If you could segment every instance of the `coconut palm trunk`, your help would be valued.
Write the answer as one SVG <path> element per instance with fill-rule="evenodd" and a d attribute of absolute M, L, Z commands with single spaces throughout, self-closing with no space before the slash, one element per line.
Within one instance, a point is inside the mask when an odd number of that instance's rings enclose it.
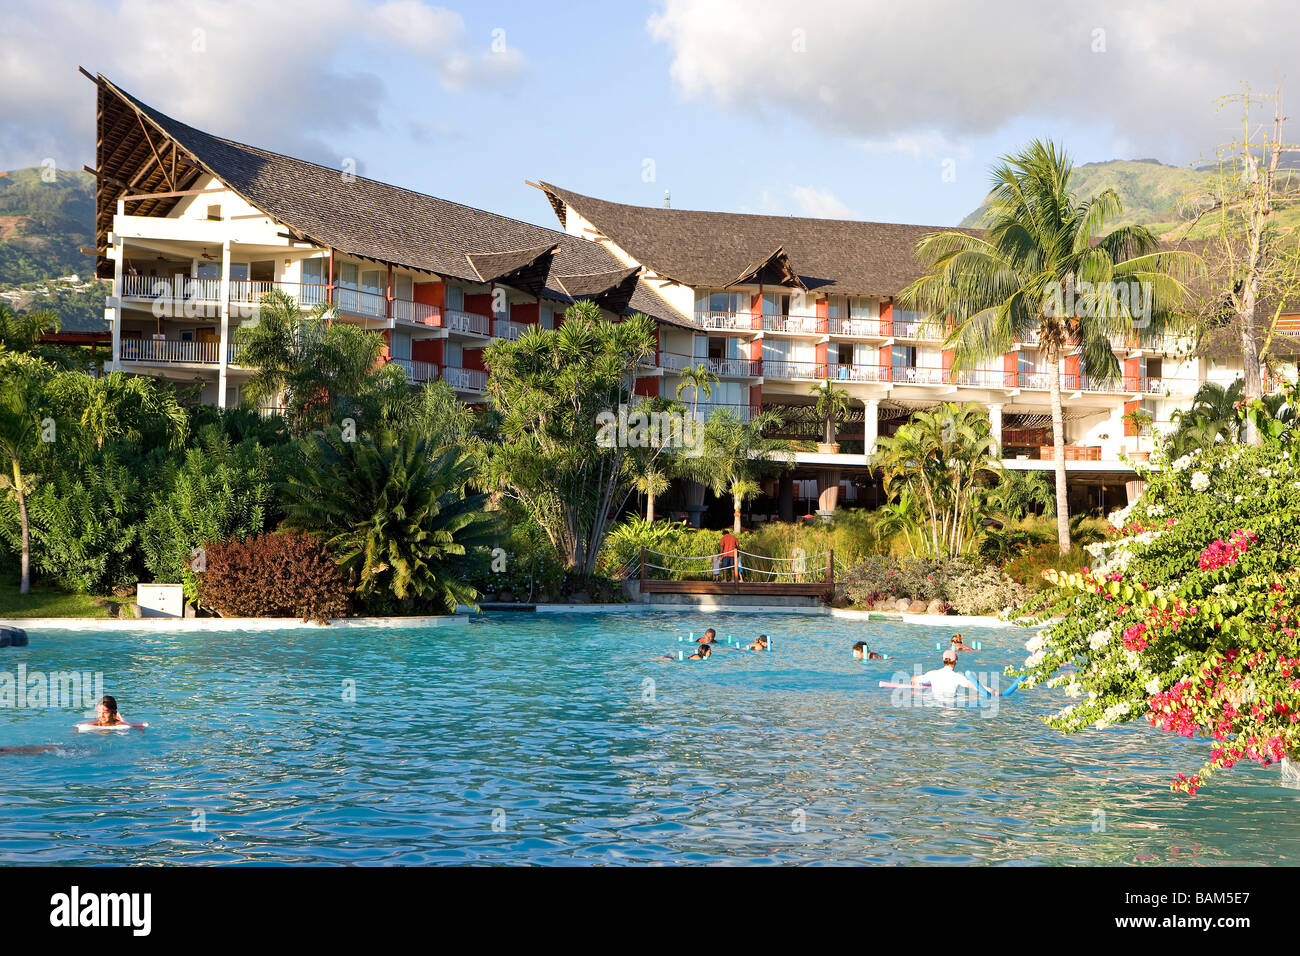
<path fill-rule="evenodd" d="M 656 497 L 654 491 L 651 490 L 646 493 L 646 522 L 653 523 L 655 519 L 655 501 Z"/>
<path fill-rule="evenodd" d="M 1053 436 L 1053 459 L 1054 465 L 1058 545 L 1059 553 L 1063 555 L 1068 553 L 1071 547 L 1069 522 L 1067 478 L 1065 462 L 1065 435 L 1059 363 L 1059 359 L 1054 352 L 1051 359 L 1052 371 L 1049 377 L 1049 394 Z"/>
<path fill-rule="evenodd" d="M 28 515 L 25 498 L 25 490 L 19 461 L 15 456 L 12 460 L 12 467 L 14 486 L 19 508 L 21 533 L 21 550 L 20 567 L 21 571 L 20 594 L 25 595 L 30 592 L 30 532 Z"/>

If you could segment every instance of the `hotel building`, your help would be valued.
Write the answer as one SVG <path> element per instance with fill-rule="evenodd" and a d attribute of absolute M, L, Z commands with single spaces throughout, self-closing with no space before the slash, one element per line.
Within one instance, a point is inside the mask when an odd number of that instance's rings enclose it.
<path fill-rule="evenodd" d="M 233 332 L 256 318 L 260 296 L 276 288 L 292 296 L 305 311 L 328 302 L 337 317 L 384 337 L 383 361 L 399 363 L 413 385 L 442 377 L 468 402 L 484 401 L 487 377 L 482 350 L 495 338 L 515 338 L 531 326 L 554 328 L 571 302 L 590 299 L 611 319 L 642 312 L 655 320 L 658 354 L 634 388 L 639 395 L 675 396 L 682 370 L 704 362 L 718 378 L 700 414 L 721 406 L 745 417 L 770 408 L 781 416 L 786 437 L 821 441 L 810 390 L 827 379 L 851 395 L 853 410 L 839 425 L 838 449 L 797 453 L 795 471 L 775 480 L 753 507 L 756 520 L 884 499 L 867 459 L 876 437 L 892 433 L 913 412 L 944 402 L 973 402 L 986 409 L 1007 469 L 1051 470 L 1049 368 L 1031 335 L 986 368 L 956 370 L 940 329 L 894 304 L 897 293 L 921 272 L 913 253 L 917 240 L 940 227 L 722 213 L 623 205 L 539 182 L 561 229 L 548 229 L 217 137 L 163 115 L 100 76 L 87 74 L 97 85 L 96 237 L 99 275 L 114 282 L 105 310 L 112 334 L 112 368 L 202 384 L 202 401 L 225 407 L 237 405 L 252 369 L 241 364 Z M 1071 510 L 1123 505 L 1136 477 L 1126 457 L 1151 447 L 1123 416 L 1141 408 L 1164 430 L 1205 380 L 1228 384 L 1241 373 L 1230 349 L 1137 335 L 1113 343 L 1121 374 L 1112 381 L 1089 380 L 1073 355 L 1061 361 Z"/>

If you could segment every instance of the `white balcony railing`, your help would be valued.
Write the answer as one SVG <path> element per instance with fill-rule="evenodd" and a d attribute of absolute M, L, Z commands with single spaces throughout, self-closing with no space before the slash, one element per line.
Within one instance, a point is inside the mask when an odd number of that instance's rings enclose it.
<path fill-rule="evenodd" d="M 441 311 L 438 307 L 428 304 L 399 299 L 393 299 L 392 304 L 392 317 L 399 322 L 429 327 L 438 327 L 441 323 Z"/>
<path fill-rule="evenodd" d="M 168 339 L 148 339 L 125 337 L 121 341 L 121 360 L 131 362 L 187 364 L 217 364 L 221 345 L 214 341 L 192 341 Z"/>
<path fill-rule="evenodd" d="M 763 330 L 768 331 L 792 334 L 818 334 L 823 331 L 822 324 L 824 320 L 814 316 L 778 315 L 763 315 Z"/>
<path fill-rule="evenodd" d="M 879 318 L 829 318 L 829 333 L 836 335 L 843 335 L 880 338 L 888 337 Z"/>
<path fill-rule="evenodd" d="M 764 378 L 788 380 L 800 379 L 809 380 L 825 379 L 827 367 L 825 363 L 809 362 L 797 362 L 767 359 L 763 362 Z"/>
<path fill-rule="evenodd" d="M 490 319 L 486 316 L 455 309 L 448 309 L 443 311 L 443 327 L 451 331 L 487 336 L 490 334 Z"/>
<path fill-rule="evenodd" d="M 746 331 L 753 330 L 754 324 L 754 316 L 749 313 L 740 313 L 705 311 L 696 311 L 695 316 L 696 325 L 704 329 Z"/>
<path fill-rule="evenodd" d="M 501 319 L 493 320 L 493 337 L 502 338 L 512 341 L 518 340 L 532 326 Z"/>
<path fill-rule="evenodd" d="M 459 391 L 477 393 L 485 393 L 487 386 L 487 373 L 483 371 L 447 366 L 442 369 L 442 378 Z"/>
<path fill-rule="evenodd" d="M 403 368 L 409 383 L 414 384 L 422 384 L 435 380 L 438 376 L 438 369 L 437 364 L 423 361 L 399 358 L 395 358 L 390 361 Z"/>
<path fill-rule="evenodd" d="M 833 381 L 841 381 L 875 383 L 882 381 L 882 369 L 877 365 L 871 365 L 840 363 L 833 363 L 828 366 L 829 378 Z M 888 381 L 887 374 L 883 380 Z"/>

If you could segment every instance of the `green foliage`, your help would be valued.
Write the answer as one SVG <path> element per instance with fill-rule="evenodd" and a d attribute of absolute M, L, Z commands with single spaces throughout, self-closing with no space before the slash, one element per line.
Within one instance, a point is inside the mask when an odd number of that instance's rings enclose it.
<path fill-rule="evenodd" d="M 206 569 L 198 577 L 200 603 L 226 617 L 295 617 L 324 624 L 348 613 L 350 589 L 344 575 L 317 538 L 300 532 L 253 535 L 243 540 L 210 541 L 205 543 Z"/>
<path fill-rule="evenodd" d="M 186 450 L 182 459 L 165 458 L 158 490 L 153 494 L 141 536 L 144 563 L 157 582 L 182 582 L 191 601 L 198 596 L 194 573 L 197 550 L 206 542 L 242 539 L 265 530 L 269 510 L 273 508 L 272 460 L 268 451 L 251 438 L 234 445 L 215 425 L 207 425 L 198 433 L 196 445 Z"/>
<path fill-rule="evenodd" d="M 986 415 L 976 405 L 945 403 L 935 409 L 913 415 L 894 435 L 878 438 L 875 461 L 884 474 L 885 488 L 895 502 L 908 504 L 908 510 L 894 510 L 886 517 L 897 522 L 901 531 L 908 533 L 907 518 L 920 528 L 921 552 L 930 557 L 954 556 L 972 549 L 983 510 L 984 493 L 979 481 L 981 473 L 1000 467 Z"/>
<path fill-rule="evenodd" d="M 1030 515 L 1056 516 L 1056 500 L 1051 481 L 1044 472 L 1004 470 L 997 485 L 991 489 L 989 503 L 995 511 L 1013 522 Z"/>
<path fill-rule="evenodd" d="M 625 442 L 602 440 L 598 425 L 603 416 L 617 415 L 620 407 L 631 404 L 635 369 L 655 352 L 652 325 L 646 316 L 635 316 L 621 323 L 604 323 L 595 304 L 583 301 L 569 308 L 563 326 L 554 330 L 531 329 L 516 341 L 496 340 L 486 349 L 485 360 L 491 371 L 489 387 L 499 418 L 499 435 L 488 451 L 485 485 L 508 499 L 545 530 L 564 566 L 582 576 L 594 570 L 612 516 L 621 512 L 633 488 L 638 472 Z"/>
<path fill-rule="evenodd" d="M 119 587 L 131 585 L 138 579 L 138 541 L 142 511 L 141 490 L 136 476 L 115 449 L 93 455 L 83 467 L 66 457 L 27 498 L 34 571 L 44 579 L 70 592 L 105 594 Z M 20 547 L 18 506 L 12 497 L 0 504 L 0 535 L 14 552 Z"/>
<path fill-rule="evenodd" d="M 871 555 L 851 567 L 837 583 L 842 594 L 855 605 L 869 607 L 883 603 L 890 610 L 888 602 L 901 598 L 929 603 L 936 601 L 962 614 L 978 615 L 997 614 L 1007 608 L 1016 608 L 1025 598 L 1025 590 L 994 567 L 980 565 L 964 558 L 911 558 L 897 559 L 887 555 Z"/>
<path fill-rule="evenodd" d="M 29 168 L 11 171 L 0 179 L 0 217 L 16 219 L 15 234 L 0 242 L 0 282 L 19 283 L 71 274 L 83 274 L 92 266 L 80 249 L 94 246 L 93 224 L 95 212 L 94 177 L 80 171 Z M 54 182 L 48 181 L 50 171 L 54 173 Z"/>
<path fill-rule="evenodd" d="M 850 406 L 850 396 L 846 390 L 834 385 L 828 380 L 811 387 L 810 394 L 816 399 L 815 408 L 817 416 L 822 419 L 824 428 L 823 439 L 826 444 L 835 444 L 838 424 L 847 414 Z"/>
<path fill-rule="evenodd" d="M 269 408 L 283 401 L 285 416 L 293 433 L 300 436 L 351 417 L 358 427 L 379 427 L 398 420 L 410 397 L 404 369 L 395 364 L 381 364 L 384 339 L 357 326 L 328 320 L 331 304 L 320 303 L 304 318 L 295 299 L 276 289 L 261 297 L 257 321 L 237 328 L 234 337 L 241 363 L 256 370 L 243 389 L 248 403 Z"/>
<path fill-rule="evenodd" d="M 1112 515 L 1115 537 L 1091 548 L 1095 562 L 1081 573 L 1054 575 L 1057 587 L 1042 596 L 1042 615 L 1059 615 L 1032 643 L 1024 668 L 1027 683 L 1061 687 L 1076 700 L 1048 721 L 1065 731 L 1104 727 L 1141 717 L 1178 734 L 1212 737 L 1218 742 L 1198 777 L 1179 775 L 1172 788 L 1194 794 L 1205 776 L 1246 758 L 1267 764 L 1300 749 L 1300 678 L 1297 636 L 1300 626 L 1300 444 L 1295 431 L 1280 426 L 1258 447 L 1222 444 L 1188 454 L 1147 473 L 1144 495 L 1136 504 Z"/>
<path fill-rule="evenodd" d="M 483 511 L 486 495 L 466 495 L 466 485 L 472 475 L 471 465 L 457 448 L 433 452 L 425 440 L 410 432 L 399 438 L 389 431 L 344 442 L 337 429 L 327 436 L 313 436 L 304 443 L 302 459 L 281 487 L 286 517 L 283 526 L 318 533 L 354 587 L 358 600 L 372 610 L 430 609 L 449 613 L 458 604 L 473 604 L 477 593 L 465 580 L 491 543 L 493 522 Z"/>
<path fill-rule="evenodd" d="M 1124 212 L 1118 194 L 1109 188 L 1081 202 L 1071 191 L 1073 163 L 1054 143 L 1035 140 L 1019 153 L 1005 158 L 992 172 L 994 185 L 979 235 L 953 231 L 930 234 L 918 243 L 918 255 L 926 262 L 926 273 L 900 292 L 899 303 L 928 313 L 931 325 L 941 321 L 951 327 L 946 344 L 955 351 L 954 369 L 979 368 L 986 361 L 998 359 L 1028 337 L 1035 336 L 1047 366 L 1055 369 L 1065 354 L 1077 354 L 1080 373 L 1097 382 L 1115 379 L 1120 372 L 1111 337 L 1137 331 L 1158 337 L 1183 322 L 1182 304 L 1189 294 L 1183 280 L 1204 269 L 1199 258 L 1188 252 L 1163 249 L 1154 235 L 1143 226 L 1127 225 L 1106 231 Z M 1063 458 L 1057 458 L 1058 545 L 1063 554 L 1070 549 Z M 1064 448 L 1061 374 L 1048 375 L 1055 447 Z M 1129 295 L 1134 286 L 1143 294 Z"/>

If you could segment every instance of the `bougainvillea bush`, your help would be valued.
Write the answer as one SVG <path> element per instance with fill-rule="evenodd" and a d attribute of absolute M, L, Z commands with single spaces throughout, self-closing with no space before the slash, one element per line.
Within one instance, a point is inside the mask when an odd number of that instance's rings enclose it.
<path fill-rule="evenodd" d="M 1109 540 L 1089 547 L 1097 561 L 1079 573 L 1048 572 L 1057 587 L 1040 599 L 1041 621 L 1061 614 L 1028 643 L 1025 683 L 1061 687 L 1073 701 L 1047 721 L 1065 732 L 1141 719 L 1170 732 L 1207 739 L 1210 757 L 1197 774 L 1178 774 L 1171 787 L 1194 794 L 1210 774 L 1244 760 L 1266 765 L 1300 754 L 1300 455 L 1296 434 L 1274 430 L 1262 447 L 1221 445 L 1158 464 L 1145 475 L 1146 489 L 1137 503 L 1111 516 L 1115 531 Z"/>

